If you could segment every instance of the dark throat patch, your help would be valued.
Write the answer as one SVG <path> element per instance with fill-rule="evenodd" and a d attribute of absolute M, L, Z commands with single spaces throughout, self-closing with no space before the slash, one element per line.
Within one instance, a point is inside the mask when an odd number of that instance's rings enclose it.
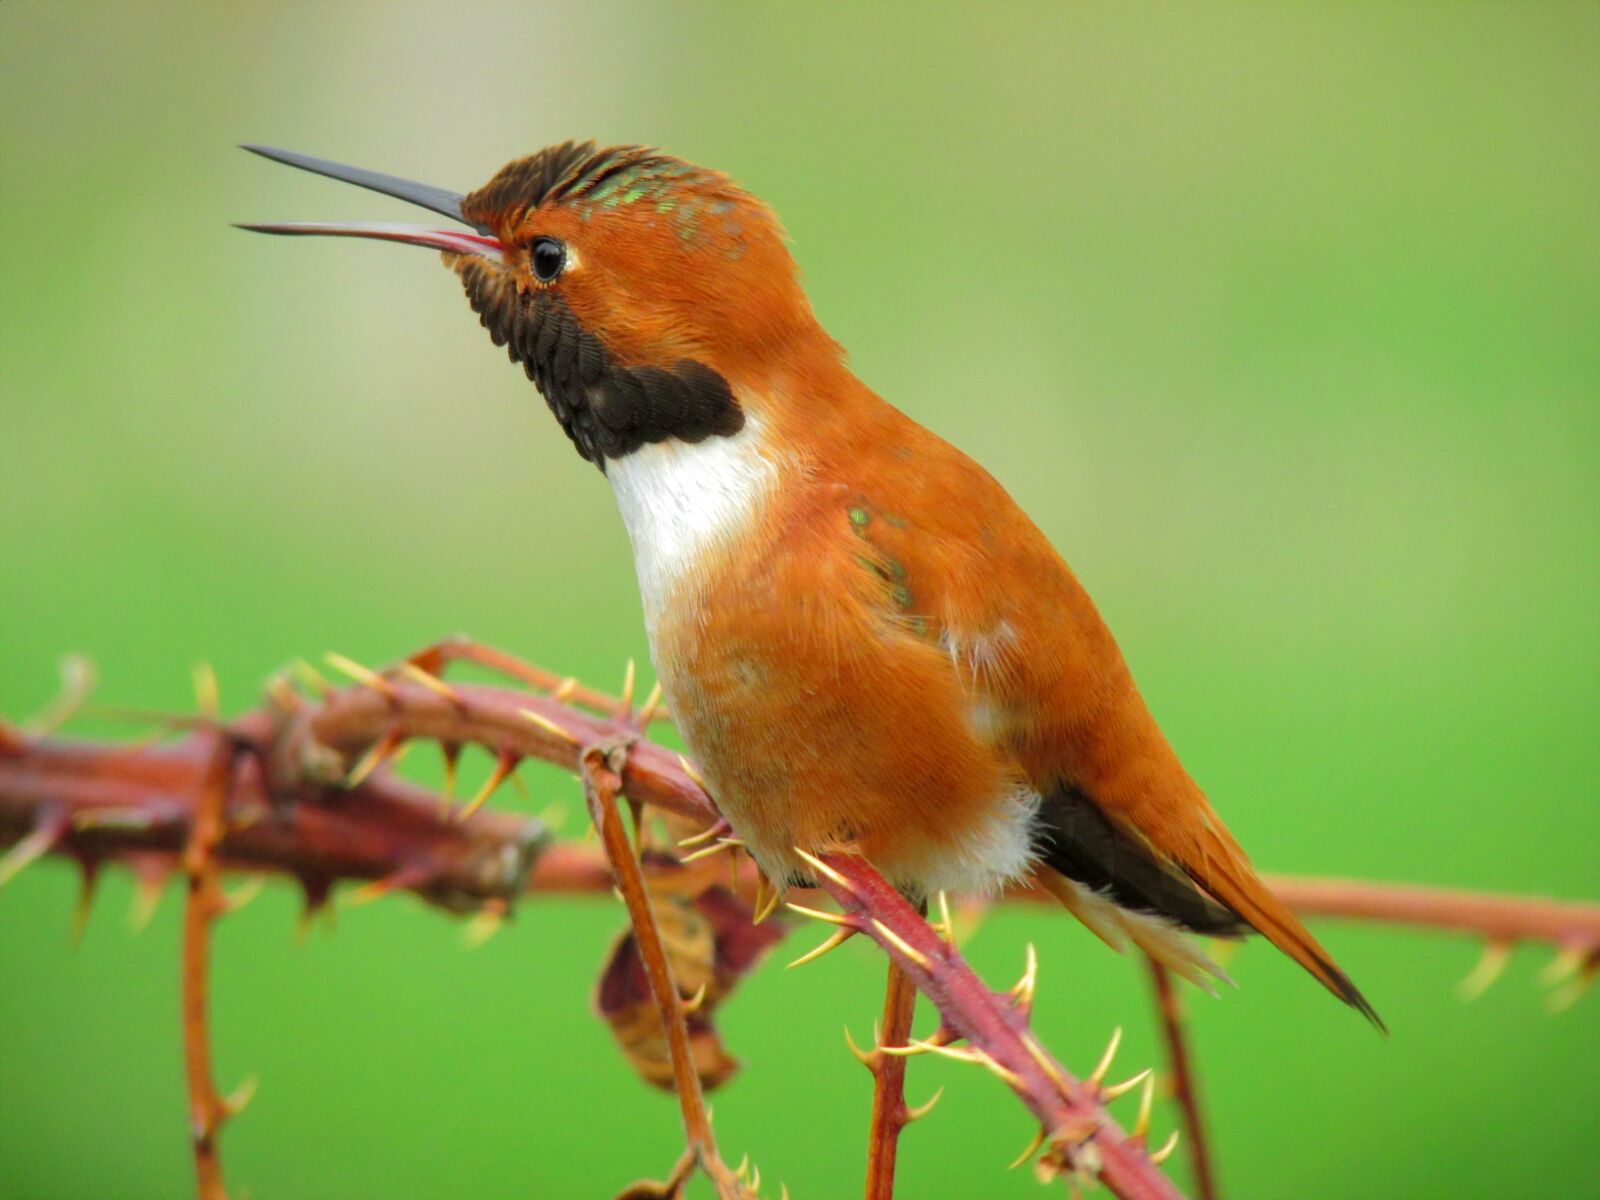
<path fill-rule="evenodd" d="M 712 436 L 731 436 L 744 426 L 744 414 L 723 376 L 698 361 L 681 360 L 668 367 L 619 365 L 594 334 L 585 329 L 554 290 L 540 289 L 520 295 L 511 277 L 482 259 L 463 256 L 455 264 L 471 305 L 496 345 L 505 346 L 511 359 L 521 364 L 582 456 L 604 471 L 606 459 L 622 458 L 642 446 L 673 438 L 694 444 Z"/>

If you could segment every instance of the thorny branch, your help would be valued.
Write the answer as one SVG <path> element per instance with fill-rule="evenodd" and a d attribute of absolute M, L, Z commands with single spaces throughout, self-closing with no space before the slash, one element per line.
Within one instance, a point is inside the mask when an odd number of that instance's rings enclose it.
<path fill-rule="evenodd" d="M 628 839 L 615 803 L 621 787 L 620 774 L 628 754 L 626 742 L 590 746 L 581 755 L 581 771 L 587 806 L 627 909 L 662 1027 L 666 1032 L 675 1084 L 690 1152 L 696 1164 L 711 1178 L 720 1200 L 740 1200 L 745 1194 L 742 1183 L 720 1158 L 691 1052 L 685 1017 L 686 998 L 679 992 L 651 907 L 638 860 Z"/>
<path fill-rule="evenodd" d="M 723 872 L 713 863 L 621 860 L 589 845 L 554 844 L 543 823 L 483 807 L 524 758 L 537 758 L 576 771 L 587 764 L 587 747 L 629 745 L 613 785 L 633 805 L 654 809 L 677 831 L 704 828 L 713 845 L 736 849 L 725 825 L 684 759 L 638 735 L 663 714 L 658 690 L 634 713 L 632 667 L 619 700 L 487 648 L 457 638 L 437 644 L 382 674 L 330 655 L 356 685 L 337 689 L 302 664 L 302 690 L 275 677 L 262 707 L 222 726 L 212 717 L 170 722 L 189 733 L 176 742 L 105 745 L 30 736 L 0 720 L 0 847 L 0 884 L 45 853 L 74 859 L 89 886 L 105 861 L 127 863 L 150 889 L 180 865 L 192 881 L 184 941 L 186 1036 L 202 1197 L 222 1195 L 214 1136 L 230 1107 L 213 1091 L 204 1021 L 209 926 L 226 906 L 215 883 L 218 870 L 285 874 L 298 880 L 314 909 L 340 880 L 360 881 L 363 899 L 403 889 L 447 910 L 499 917 L 521 893 L 604 893 L 622 879 Z M 941 1012 L 941 1027 L 921 1046 L 988 1066 L 1011 1086 L 1043 1122 L 1041 1171 L 1094 1172 L 1122 1195 L 1173 1195 L 1144 1153 L 1142 1134 L 1126 1138 L 1104 1113 L 1103 1067 L 1081 1084 L 1065 1073 L 1026 1030 L 1026 1004 L 988 991 L 947 944 L 860 860 L 846 855 L 829 859 L 854 891 L 828 881 L 846 914 L 826 950 L 856 927 L 874 937 Z M 1338 917 L 1461 932 L 1485 940 L 1484 958 L 1462 987 L 1470 995 L 1493 983 L 1514 944 L 1533 940 L 1557 946 L 1546 981 L 1567 983 L 1562 999 L 1574 1000 L 1600 969 L 1600 906 L 1351 881 L 1274 878 L 1272 886 L 1300 915 Z M 898 1133 L 920 1110 L 905 1109 L 900 1071 L 906 1041 L 895 1015 L 911 1009 L 890 982 L 882 1046 L 863 1056 L 874 1069 L 876 1087 L 871 1176 L 888 1197 Z M 397 778 L 388 766 L 409 741 L 434 740 L 444 753 L 449 793 L 461 747 L 476 744 L 496 757 L 489 781 L 464 807 Z M 1209 1195 L 1191 1065 L 1178 1066 L 1182 1029 L 1162 1008 L 1202 1196 Z M 684 1102 L 691 1146 L 665 1185 L 641 1185 L 628 1195 L 677 1197 L 697 1162 L 716 1162 L 708 1128 L 697 1134 Z M 546 693 L 441 681 L 446 663 L 464 659 Z M 740 894 L 761 897 L 757 873 L 749 863 L 735 870 Z M 607 795 L 590 767 L 590 795 Z M 1014 898 L 1041 898 L 1025 887 Z"/>
<path fill-rule="evenodd" d="M 222 836 L 224 806 L 230 787 L 237 750 L 224 734 L 218 736 L 209 762 L 182 862 L 189 885 L 184 917 L 181 985 L 183 1040 L 186 1063 L 192 1142 L 199 1200 L 226 1200 L 217 1142 L 221 1128 L 234 1109 L 215 1090 L 209 1031 L 209 974 L 211 926 L 227 907 L 218 878 L 216 851 Z"/>
<path fill-rule="evenodd" d="M 1168 1066 L 1179 1111 L 1198 1200 L 1215 1200 L 1218 1195 L 1194 1069 L 1183 1022 L 1182 1001 L 1175 987 L 1172 972 L 1157 959 L 1145 957 L 1156 1001 L 1157 1012 L 1167 1050 Z"/>

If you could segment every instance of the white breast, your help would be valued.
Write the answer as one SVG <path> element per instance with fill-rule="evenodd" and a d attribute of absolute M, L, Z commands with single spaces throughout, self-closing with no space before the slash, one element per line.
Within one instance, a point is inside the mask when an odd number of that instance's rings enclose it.
<path fill-rule="evenodd" d="M 761 421 L 751 413 L 742 429 L 731 437 L 711 437 L 697 445 L 673 440 L 647 445 L 622 458 L 607 461 L 606 468 L 632 547 L 646 618 L 652 626 L 668 594 L 680 584 L 690 584 L 709 556 L 729 545 L 753 524 L 765 498 L 777 483 L 777 467 L 761 449 Z"/>

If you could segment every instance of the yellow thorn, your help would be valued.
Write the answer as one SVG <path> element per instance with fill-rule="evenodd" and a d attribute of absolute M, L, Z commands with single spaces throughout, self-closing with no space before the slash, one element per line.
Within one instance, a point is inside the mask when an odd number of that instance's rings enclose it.
<path fill-rule="evenodd" d="M 292 714 L 300 711 L 302 707 L 301 699 L 295 692 L 285 676 L 280 673 L 270 677 L 266 686 L 266 691 L 276 706 L 284 712 Z"/>
<path fill-rule="evenodd" d="M 220 714 L 220 691 L 217 676 L 210 662 L 200 661 L 193 665 L 192 674 L 197 710 L 202 717 L 214 719 Z"/>
<path fill-rule="evenodd" d="M 678 761 L 685 774 L 698 786 L 703 790 L 708 790 L 706 783 L 697 766 L 683 755 L 679 753 Z"/>
<path fill-rule="evenodd" d="M 43 856 L 60 837 L 60 830 L 51 824 L 37 829 L 14 844 L 4 856 L 0 856 L 0 887 L 2 887 L 34 861 Z"/>
<path fill-rule="evenodd" d="M 1538 981 L 1547 986 L 1552 986 L 1568 979 L 1580 969 L 1589 953 L 1586 948 L 1576 945 L 1566 945 L 1559 951 L 1558 955 L 1540 971 L 1537 977 Z"/>
<path fill-rule="evenodd" d="M 1156 1165 L 1163 1164 L 1172 1154 L 1180 1141 L 1180 1132 L 1175 1129 L 1163 1145 L 1149 1156 L 1151 1162 Z"/>
<path fill-rule="evenodd" d="M 311 663 L 304 659 L 296 659 L 291 665 L 291 669 L 309 689 L 326 699 L 334 690 L 330 683 Z"/>
<path fill-rule="evenodd" d="M 1574 1005 L 1594 984 L 1596 977 L 1596 969 L 1591 966 L 1585 968 L 1575 977 L 1551 993 L 1546 1000 L 1547 1011 L 1553 1015 L 1561 1013 Z"/>
<path fill-rule="evenodd" d="M 1043 1144 L 1047 1135 L 1045 1128 L 1041 1126 L 1025 1148 L 1013 1161 L 1008 1164 L 1008 1170 L 1017 1168 L 1029 1160 L 1039 1149 Z"/>
<path fill-rule="evenodd" d="M 917 1056 L 938 1049 L 937 1044 L 918 1039 L 911 1039 L 907 1046 L 892 1046 L 877 1045 L 876 1052 L 906 1058 Z"/>
<path fill-rule="evenodd" d="M 252 877 L 225 897 L 223 909 L 227 912 L 235 912 L 246 906 L 261 894 L 266 884 L 266 876 L 258 874 Z"/>
<path fill-rule="evenodd" d="M 875 1070 L 876 1054 L 881 1047 L 870 1053 L 861 1049 L 854 1040 L 848 1025 L 844 1030 L 848 1047 L 855 1058 L 870 1070 Z"/>
<path fill-rule="evenodd" d="M 785 1183 L 781 1183 L 781 1189 L 780 1200 L 790 1200 L 790 1194 Z"/>
<path fill-rule="evenodd" d="M 970 1052 L 978 1057 L 974 1060 L 989 1070 L 1009 1086 L 1020 1091 L 1024 1086 L 1022 1078 L 996 1061 L 992 1056 L 981 1050 L 974 1050 Z"/>
<path fill-rule="evenodd" d="M 793 847 L 794 852 L 820 873 L 846 889 L 853 892 L 853 887 L 845 876 L 816 856 L 798 847 Z"/>
<path fill-rule="evenodd" d="M 749 1154 L 745 1153 L 735 1171 L 735 1176 L 742 1181 L 749 1170 Z"/>
<path fill-rule="evenodd" d="M 570 732 L 557 724 L 549 718 L 530 709 L 523 708 L 518 711 L 526 719 L 543 730 L 557 737 L 572 746 L 580 746 L 580 740 Z"/>
<path fill-rule="evenodd" d="M 702 981 L 695 993 L 687 998 L 680 998 L 680 1008 L 683 1013 L 688 1014 L 696 1012 L 703 1006 L 706 998 L 709 981 Z"/>
<path fill-rule="evenodd" d="M 932 961 L 879 919 L 873 918 L 872 923 L 880 935 L 914 963 L 924 970 L 932 970 Z"/>
<path fill-rule="evenodd" d="M 345 781 L 345 788 L 353 789 L 361 785 L 371 774 L 397 751 L 401 744 L 401 737 L 398 731 L 390 731 L 370 748 L 351 771 Z"/>
<path fill-rule="evenodd" d="M 1023 1033 L 1022 1041 L 1024 1045 L 1039 1066 L 1057 1087 L 1065 1092 L 1067 1085 L 1064 1077 L 1056 1065 L 1031 1033 Z"/>
<path fill-rule="evenodd" d="M 1124 1095 L 1150 1080 L 1153 1075 L 1153 1068 L 1147 1068 L 1119 1084 L 1109 1086 L 1102 1089 L 1102 1098 L 1104 1102 L 1108 1103 Z"/>
<path fill-rule="evenodd" d="M 1025 969 L 1021 978 L 1008 994 L 1014 997 L 1025 1011 L 1032 1007 L 1037 982 L 1038 962 L 1036 947 L 1031 942 L 1026 945 L 1025 958 Z"/>
<path fill-rule="evenodd" d="M 937 894 L 937 902 L 940 913 L 940 922 L 945 940 L 955 949 L 956 943 L 955 932 L 947 893 L 944 889 L 940 889 Z"/>
<path fill-rule="evenodd" d="M 564 702 L 572 696 L 578 687 L 578 681 L 576 677 L 570 676 L 562 680 L 551 693 L 552 698 L 560 702 Z"/>
<path fill-rule="evenodd" d="M 345 656 L 329 651 L 324 656 L 325 662 L 357 682 L 372 689 L 392 700 L 395 695 L 391 682 L 373 670 Z"/>
<path fill-rule="evenodd" d="M 244 1111 L 256 1094 L 259 1082 L 258 1076 L 252 1074 L 245 1079 L 231 1094 L 222 1100 L 222 1107 L 230 1118 L 236 1116 Z"/>
<path fill-rule="evenodd" d="M 790 902 L 786 902 L 785 906 L 792 911 L 804 916 L 834 925 L 855 929 L 853 918 L 846 915 L 830 913 L 820 910 L 813 909 Z"/>
<path fill-rule="evenodd" d="M 905 1123 L 909 1124 L 924 1117 L 931 1112 L 944 1093 L 944 1088 L 942 1084 L 925 1103 L 914 1108 L 907 1108 L 905 1116 Z"/>
<path fill-rule="evenodd" d="M 489 776 L 477 793 L 456 815 L 457 822 L 464 822 L 480 809 L 517 766 L 520 759 L 502 752 Z"/>
<path fill-rule="evenodd" d="M 463 939 L 470 948 L 478 948 L 488 941 L 503 925 L 506 908 L 504 901 L 490 901 L 466 923 L 463 933 Z"/>
<path fill-rule="evenodd" d="M 449 702 L 458 705 L 463 701 L 460 693 L 437 676 L 408 661 L 401 663 L 398 669 L 400 673 Z"/>
<path fill-rule="evenodd" d="M 641 729 L 646 729 L 654 719 L 662 701 L 663 694 L 661 682 L 657 681 L 648 694 L 635 719 L 635 724 Z"/>
<path fill-rule="evenodd" d="M 1137 1119 L 1131 1133 L 1131 1137 L 1142 1138 L 1148 1135 L 1154 1098 L 1155 1076 L 1152 1070 L 1147 1074 L 1141 1096 Z"/>
<path fill-rule="evenodd" d="M 138 880 L 135 895 L 129 911 L 130 926 L 135 933 L 139 933 L 149 926 L 164 891 L 164 879 L 145 877 Z"/>
<path fill-rule="evenodd" d="M 724 826 L 723 821 L 719 820 L 714 822 L 701 832 L 682 839 L 677 842 L 678 847 L 685 848 L 700 845 L 718 836 Z"/>
<path fill-rule="evenodd" d="M 750 1187 L 751 1191 L 759 1194 L 760 1188 L 761 1174 L 759 1166 L 753 1166 L 750 1181 Z"/>
<path fill-rule="evenodd" d="M 726 851 L 727 848 L 719 844 L 700 849 L 682 857 L 680 863 L 686 865 Z"/>
<path fill-rule="evenodd" d="M 622 688 L 617 707 L 617 715 L 619 719 L 627 719 L 631 713 L 636 682 L 636 668 L 635 661 L 631 656 L 626 663 Z"/>
<path fill-rule="evenodd" d="M 1096 1067 L 1086 1081 L 1089 1085 L 1097 1087 L 1101 1085 L 1111 1066 L 1121 1042 L 1123 1034 L 1122 1026 L 1117 1026 L 1114 1030 L 1108 1045 Z"/>
<path fill-rule="evenodd" d="M 765 905 L 758 908 L 752 922 L 757 925 L 761 924 L 772 915 L 784 894 L 784 890 L 769 882 L 767 886 L 769 890 L 769 896 Z M 761 874 L 757 878 L 764 881 L 765 875 Z"/>
<path fill-rule="evenodd" d="M 1502 974 L 1510 958 L 1512 947 L 1510 943 L 1496 940 L 1487 942 L 1476 965 L 1457 986 L 1457 994 L 1462 1001 L 1469 1002 L 1483 995 Z"/>
<path fill-rule="evenodd" d="M 795 968 L 815 961 L 839 946 L 856 934 L 857 930 L 852 927 L 844 927 L 836 930 L 821 944 L 787 964 L 787 968 Z"/>

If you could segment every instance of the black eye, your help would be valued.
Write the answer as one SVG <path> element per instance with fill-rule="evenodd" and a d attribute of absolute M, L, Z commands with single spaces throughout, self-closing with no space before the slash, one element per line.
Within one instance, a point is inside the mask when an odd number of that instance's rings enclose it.
<path fill-rule="evenodd" d="M 530 255 L 533 274 L 537 280 L 543 283 L 550 283 L 560 274 L 566 264 L 566 248 L 560 240 L 550 237 L 539 237 L 533 242 Z"/>

